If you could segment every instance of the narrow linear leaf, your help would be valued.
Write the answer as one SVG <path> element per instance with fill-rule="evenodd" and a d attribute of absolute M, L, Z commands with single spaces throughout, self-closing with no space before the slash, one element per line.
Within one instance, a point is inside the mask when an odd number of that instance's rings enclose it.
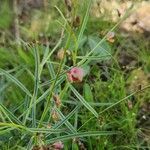
<path fill-rule="evenodd" d="M 8 129 L 0 130 L 0 135 L 2 135 L 7 133 L 11 131 L 12 130 L 14 130 L 14 128 L 6 128 Z"/>
<path fill-rule="evenodd" d="M 58 128 L 64 124 L 68 121 L 68 119 L 72 117 L 73 114 L 74 116 L 74 113 L 81 107 L 79 105 L 75 107 L 66 117 L 53 127 L 55 128 L 53 129 L 57 129 Z"/>
<path fill-rule="evenodd" d="M 98 136 L 106 136 L 111 135 L 118 134 L 121 132 L 111 131 L 90 131 L 92 132 L 88 132 L 78 133 L 72 134 L 61 136 L 47 140 L 46 143 L 52 143 L 58 141 L 63 141 L 76 138 L 83 137 Z"/>
<path fill-rule="evenodd" d="M 34 53 L 35 57 L 34 55 L 35 59 L 35 75 L 34 90 L 33 97 L 32 97 L 30 105 L 32 105 L 33 103 L 32 116 L 33 120 L 32 121 L 32 126 L 35 127 L 36 125 L 36 101 L 38 92 L 39 84 L 40 77 L 39 70 L 39 66 L 40 62 L 39 64 L 40 60 L 38 50 L 39 49 L 34 48 Z"/>
<path fill-rule="evenodd" d="M 110 57 L 112 55 L 108 54 L 107 55 L 97 56 L 77 56 L 77 59 L 82 59 L 80 60 L 87 58 L 85 59 L 96 60 L 102 60 L 106 58 L 106 57 Z"/>
<path fill-rule="evenodd" d="M 34 105 L 36 103 L 37 104 L 43 100 L 46 99 L 46 98 L 48 95 L 50 91 L 50 89 L 48 89 L 35 101 L 37 102 L 34 103 L 25 110 L 19 117 L 19 118 L 23 116 L 27 113 L 27 111 L 31 109 Z M 56 87 L 62 83 L 65 79 L 63 76 L 62 78 L 58 80 L 55 87 Z"/>
<path fill-rule="evenodd" d="M 65 131 L 66 130 L 59 129 L 55 129 L 41 128 L 29 128 L 27 129 L 34 133 L 61 133 Z"/>
<path fill-rule="evenodd" d="M 19 88 L 23 90 L 21 91 L 24 91 L 27 95 L 31 97 L 32 95 L 31 94 L 25 86 L 17 79 L 9 73 L 6 71 L 0 68 L 0 73 L 4 73 L 2 74 L 4 75 L 13 82 L 19 87 L 21 87 Z"/>
<path fill-rule="evenodd" d="M 41 87 L 49 85 L 57 78 L 54 78 L 41 84 Z M 62 82 L 66 79 L 65 78 L 64 74 L 62 74 L 58 77 L 58 81 Z"/>
<path fill-rule="evenodd" d="M 49 44 L 48 44 L 45 49 L 43 56 L 43 58 L 40 65 L 43 66 L 45 63 L 46 57 L 47 57 L 50 50 L 49 48 Z"/>
<path fill-rule="evenodd" d="M 45 99 L 48 95 L 50 91 L 50 89 L 48 89 L 35 101 L 37 102 L 34 103 L 25 110 L 19 117 L 20 118 L 26 114 L 27 112 L 28 111 L 33 107 L 35 103 L 38 104 L 40 102 Z"/>
<path fill-rule="evenodd" d="M 93 96 L 90 85 L 87 83 L 85 83 L 83 87 L 84 94 L 84 98 L 89 102 L 93 102 Z"/>
<path fill-rule="evenodd" d="M 66 117 L 59 122 L 58 121 L 58 125 L 57 123 L 53 128 L 54 129 L 56 129 L 60 127 L 68 121 L 80 107 L 78 104 Z M 46 136 L 46 138 L 51 135 L 49 134 Z"/>
<path fill-rule="evenodd" d="M 33 147 L 34 136 L 32 136 L 29 141 L 26 148 L 28 149 L 26 150 L 31 150 Z"/>
<path fill-rule="evenodd" d="M 65 131 L 64 129 L 56 129 L 42 128 L 28 128 L 25 126 L 20 125 L 13 123 L 4 123 L 0 122 L 0 129 L 6 129 L 11 128 L 12 130 L 15 129 L 20 130 L 21 128 L 21 131 L 25 131 L 29 133 L 61 133 Z"/>
<path fill-rule="evenodd" d="M 56 77 L 56 76 L 53 65 L 51 63 L 47 63 L 48 68 L 50 75 L 52 79 Z"/>
<path fill-rule="evenodd" d="M 48 53 L 47 55 L 45 54 L 42 61 L 41 65 L 43 68 L 44 65 L 49 59 L 54 52 L 59 46 L 61 43 L 62 39 L 61 37 L 55 46 L 50 52 L 49 54 L 48 51 L 49 49 L 45 52 Z M 49 47 L 48 46 L 48 48 L 49 48 Z"/>
<path fill-rule="evenodd" d="M 81 40 L 86 27 L 86 26 L 89 16 L 90 9 L 92 0 L 89 1 L 91 2 L 88 2 L 88 4 L 85 16 L 84 17 L 84 18 L 80 32 L 78 38 L 78 43 L 77 41 L 78 45 Z"/>
<path fill-rule="evenodd" d="M 65 123 L 65 125 L 69 128 L 72 133 L 77 133 L 76 129 L 71 125 L 71 123 L 67 120 Z M 62 121 L 63 119 L 64 121 L 65 117 L 58 108 L 57 110 L 56 108 L 56 110 L 58 113 Z"/>
<path fill-rule="evenodd" d="M 81 103 L 90 111 L 94 114 L 94 116 L 98 118 L 98 114 L 95 110 L 95 109 L 91 107 L 91 106 L 79 93 L 71 84 L 69 84 L 70 88 L 75 95 L 78 99 L 78 101 L 79 99 Z"/>
<path fill-rule="evenodd" d="M 13 123 L 4 122 L 6 123 L 2 122 L 0 122 L 0 127 L 8 127 L 19 130 L 22 129 L 20 130 L 24 131 L 22 130 L 30 132 L 30 130 L 27 130 L 29 129 L 25 127 L 25 126 Z"/>
<path fill-rule="evenodd" d="M 0 111 L 2 108 L 4 112 L 5 110 L 5 112 L 11 119 L 12 120 L 16 123 L 21 125 L 22 124 L 20 120 L 15 116 L 14 116 L 12 112 L 11 112 L 2 104 L 0 104 Z"/>
<path fill-rule="evenodd" d="M 88 103 L 92 106 L 98 107 L 105 106 L 109 106 L 113 104 L 114 103 L 100 103 L 90 102 Z M 73 101 L 69 100 L 71 101 L 67 100 L 64 100 L 63 102 L 68 104 L 77 105 L 84 105 L 80 102 L 77 102 Z"/>
<path fill-rule="evenodd" d="M 38 50 L 36 47 L 32 50 L 34 50 L 34 58 L 35 64 L 34 79 L 34 91 L 32 96 L 31 99 L 29 106 L 29 108 L 28 107 L 27 112 L 24 118 L 24 119 L 23 123 L 26 124 L 27 119 L 30 114 L 31 109 L 30 108 L 32 108 L 32 126 L 35 127 L 36 125 L 36 101 L 38 92 L 39 84 L 39 80 L 40 76 L 39 71 L 39 64 L 40 60 Z M 30 106 L 33 105 L 33 107 Z"/>

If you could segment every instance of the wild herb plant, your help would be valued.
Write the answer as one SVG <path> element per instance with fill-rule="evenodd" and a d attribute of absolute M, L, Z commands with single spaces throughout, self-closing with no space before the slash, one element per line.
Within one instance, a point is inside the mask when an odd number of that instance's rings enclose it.
<path fill-rule="evenodd" d="M 88 35 L 88 21 L 90 18 L 90 12 L 92 0 L 86 0 L 82 11 L 77 9 L 78 5 L 74 8 L 66 1 L 69 12 L 71 16 L 71 21 L 67 18 L 58 6 L 55 6 L 55 10 L 59 15 L 57 22 L 59 26 L 59 37 L 52 48 L 49 42 L 44 45 L 38 43 L 38 41 L 29 43 L 20 38 L 20 45 L 12 44 L 4 46 L 0 48 L 0 110 L 0 129 L 1 149 L 54 149 L 58 148 L 71 149 L 95 149 L 102 150 L 106 148 L 111 149 L 133 149 L 141 146 L 137 144 L 138 138 L 137 133 L 142 131 L 136 127 L 136 116 L 139 104 L 138 102 L 130 112 L 126 104 L 127 100 L 131 100 L 133 96 L 142 91 L 144 91 L 150 86 L 146 86 L 129 94 L 126 91 L 126 81 L 125 76 L 120 67 L 116 59 L 113 55 L 113 49 L 107 41 L 108 32 L 102 39 L 97 35 Z M 112 60 L 112 66 L 109 71 L 106 83 L 99 78 L 102 73 L 97 64 L 103 62 L 107 62 Z M 125 16 L 115 25 L 109 29 L 109 33 L 116 29 L 126 16 Z M 82 12 L 84 16 L 77 16 L 76 11 Z M 145 92 L 147 97 L 150 95 Z"/>

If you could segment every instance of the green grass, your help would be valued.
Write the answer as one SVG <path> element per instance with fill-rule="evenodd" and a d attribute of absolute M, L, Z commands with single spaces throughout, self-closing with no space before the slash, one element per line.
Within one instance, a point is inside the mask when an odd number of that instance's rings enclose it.
<path fill-rule="evenodd" d="M 52 8 L 52 21 L 48 23 L 48 27 L 36 32 L 37 36 L 41 31 L 48 40 L 49 33 L 51 37 L 48 44 L 44 44 L 33 34 L 29 35 L 28 22 L 20 26 L 20 45 L 17 45 L 15 40 L 10 37 L 14 35 L 10 32 L 11 16 L 5 9 L 12 9 L 5 7 L 3 13 L 6 13 L 7 16 L 2 23 L 0 21 L 0 33 L 7 33 L 4 41 L 0 36 L 0 131 L 0 149 L 10 149 L 14 150 L 18 149 L 33 149 L 34 146 L 49 145 L 61 140 L 64 145 L 64 149 L 71 149 L 76 150 L 81 149 L 81 144 L 89 150 L 120 149 L 124 150 L 129 149 L 148 149 L 150 146 L 149 126 L 150 125 L 148 108 L 143 114 L 140 114 L 141 110 L 145 108 L 149 103 L 150 95 L 149 93 L 150 83 L 148 75 L 150 70 L 150 66 L 149 59 L 150 55 L 149 50 L 150 46 L 145 37 L 133 35 L 129 40 L 125 38 L 120 34 L 119 25 L 125 18 L 128 13 L 116 24 L 95 18 L 90 16 L 91 0 L 86 0 L 80 7 L 79 2 L 74 3 L 74 7 L 70 15 L 73 19 L 77 14 L 81 19 L 80 27 L 74 28 L 67 17 L 67 10 L 63 8 L 64 4 L 59 5 L 57 1 L 50 3 L 54 6 L 47 6 Z M 83 68 L 86 74 L 81 83 L 69 83 L 66 73 L 74 66 L 78 66 Z M 123 69 L 120 59 L 119 54 L 122 53 L 122 49 L 135 58 L 136 64 L 127 69 Z M 96 33 L 99 28 L 105 31 L 114 31 L 117 37 L 114 43 L 108 43 L 106 35 L 102 36 Z M 61 61 L 56 56 L 59 49 L 64 48 L 64 57 Z M 55 102 L 54 95 L 59 95 L 61 102 L 61 107 L 57 107 Z M 42 15 L 46 16 L 47 12 L 41 11 Z M 28 30 L 25 37 L 24 37 L 24 30 Z M 130 101 L 132 104 L 132 108 L 128 107 Z M 24 38 L 31 37 L 25 42 Z M 57 119 L 52 115 L 55 112 Z M 8 25 L 4 27 L 4 21 Z M 70 55 L 66 52 L 70 50 Z M 141 118 L 145 116 L 145 121 Z M 135 80 L 136 75 L 136 79 L 140 78 L 140 80 Z M 131 42 L 134 38 L 135 42 Z M 44 20 L 41 17 L 41 22 Z M 37 42 L 32 42 L 33 39 Z M 5 41 L 7 38 L 8 42 Z"/>

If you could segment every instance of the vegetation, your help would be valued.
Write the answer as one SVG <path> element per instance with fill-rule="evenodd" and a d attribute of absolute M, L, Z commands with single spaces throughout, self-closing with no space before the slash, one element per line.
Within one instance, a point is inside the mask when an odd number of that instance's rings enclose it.
<path fill-rule="evenodd" d="M 91 15 L 93 0 L 86 0 L 81 3 L 79 0 L 71 0 L 62 1 L 56 0 L 51 2 L 45 1 L 34 3 L 31 1 L 26 5 L 22 2 L 4 0 L 0 2 L 0 82 L 0 149 L 22 150 L 61 149 L 71 149 L 76 150 L 80 149 L 97 150 L 112 150 L 149 149 L 150 145 L 150 100 L 150 92 L 149 94 L 150 82 L 149 76 L 150 68 L 149 36 L 137 33 L 127 33 L 120 29 L 120 25 L 130 13 L 131 8 L 128 9 L 124 16 L 121 16 L 117 24 L 105 18 L 106 14 L 98 18 Z M 125 34 L 129 34 L 127 38 Z"/>

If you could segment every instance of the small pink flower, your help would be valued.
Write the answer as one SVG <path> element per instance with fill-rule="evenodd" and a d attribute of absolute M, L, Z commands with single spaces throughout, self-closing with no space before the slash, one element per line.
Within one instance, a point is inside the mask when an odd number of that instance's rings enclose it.
<path fill-rule="evenodd" d="M 64 146 L 62 142 L 60 141 L 56 142 L 53 144 L 54 149 L 56 150 L 60 150 L 64 148 Z"/>
<path fill-rule="evenodd" d="M 84 70 L 81 68 L 79 67 L 75 67 L 71 69 L 67 74 L 67 75 L 69 82 L 73 83 L 74 82 L 82 82 L 84 75 Z"/>

